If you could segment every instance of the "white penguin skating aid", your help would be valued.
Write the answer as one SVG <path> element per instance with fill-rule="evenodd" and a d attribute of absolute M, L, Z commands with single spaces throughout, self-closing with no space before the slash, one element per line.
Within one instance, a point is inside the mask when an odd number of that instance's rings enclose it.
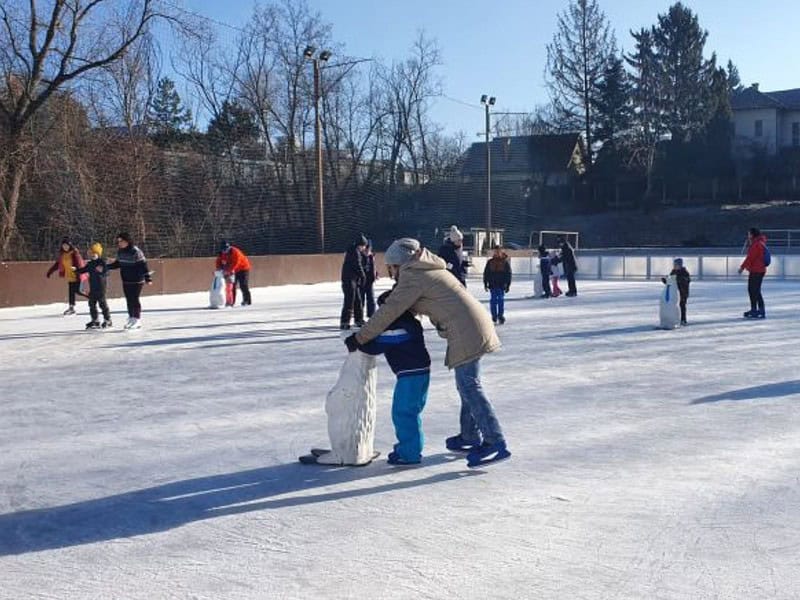
<path fill-rule="evenodd" d="M 679 294 L 676 277 L 672 275 L 667 278 L 661 293 L 659 303 L 659 315 L 660 323 L 659 328 L 669 330 L 677 328 L 680 322 Z"/>
<path fill-rule="evenodd" d="M 325 409 L 328 419 L 328 432 L 331 446 L 329 451 L 312 450 L 309 454 L 300 457 L 300 463 L 309 464 L 363 466 L 368 464 L 379 455 L 374 450 L 374 437 L 375 433 L 377 370 L 375 357 L 359 351 L 349 353 L 342 367 L 337 382 L 327 394 Z"/>
<path fill-rule="evenodd" d="M 226 302 L 226 283 L 223 271 L 221 270 L 215 271 L 209 293 L 209 308 L 218 309 L 224 306 Z"/>

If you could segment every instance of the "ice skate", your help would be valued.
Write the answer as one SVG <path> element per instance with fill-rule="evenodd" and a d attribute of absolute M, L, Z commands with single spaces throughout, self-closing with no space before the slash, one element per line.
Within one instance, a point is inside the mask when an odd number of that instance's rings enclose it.
<path fill-rule="evenodd" d="M 73 306 L 69 306 L 62 314 L 64 315 L 62 316 L 69 316 L 77 314 Z"/>
<path fill-rule="evenodd" d="M 470 452 L 481 445 L 479 440 L 472 441 L 466 440 L 459 434 L 459 435 L 446 438 L 445 444 L 447 449 L 454 452 Z"/>
<path fill-rule="evenodd" d="M 88 330 L 96 329 L 100 329 L 100 323 L 94 320 L 87 323 L 86 324 L 85 328 Z"/>
<path fill-rule="evenodd" d="M 467 456 L 467 466 L 471 468 L 507 459 L 511 457 L 511 453 L 507 449 L 505 441 L 500 441 L 493 443 L 484 443 L 470 452 Z"/>

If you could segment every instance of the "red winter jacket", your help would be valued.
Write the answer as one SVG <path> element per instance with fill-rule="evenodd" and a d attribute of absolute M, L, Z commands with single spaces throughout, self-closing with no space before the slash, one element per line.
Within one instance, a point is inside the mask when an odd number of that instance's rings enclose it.
<path fill-rule="evenodd" d="M 227 274 L 233 274 L 242 271 L 249 271 L 251 268 L 251 264 L 245 254 L 235 246 L 231 246 L 229 252 L 222 252 L 217 259 L 216 264 L 217 270 L 221 269 Z"/>
<path fill-rule="evenodd" d="M 72 265 L 73 266 L 79 269 L 84 267 L 85 263 L 80 253 L 76 248 L 71 246 L 67 253 L 60 249 L 57 258 L 47 272 L 48 279 L 53 272 L 58 271 L 59 277 L 63 278 L 67 276 L 64 267 L 63 256 L 70 253 Z M 75 274 L 75 280 L 82 280 L 86 278 L 85 273 L 83 276 L 79 277 Z"/>
<path fill-rule="evenodd" d="M 764 253 L 766 245 L 766 238 L 763 234 L 753 239 L 746 256 L 740 267 L 742 270 L 746 270 L 752 273 L 766 273 L 767 268 L 764 263 Z"/>

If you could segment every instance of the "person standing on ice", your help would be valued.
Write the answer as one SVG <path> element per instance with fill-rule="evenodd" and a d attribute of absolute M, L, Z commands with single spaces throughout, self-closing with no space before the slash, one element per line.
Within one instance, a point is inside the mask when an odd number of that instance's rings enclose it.
<path fill-rule="evenodd" d="M 447 270 L 454 275 L 465 288 L 468 263 L 464 258 L 463 251 L 463 234 L 454 224 L 450 229 L 448 237 L 440 248 L 438 254 L 445 262 Z"/>
<path fill-rule="evenodd" d="M 689 290 L 691 279 L 690 272 L 684 267 L 683 258 L 675 258 L 673 262 L 673 268 L 669 275 L 675 277 L 678 290 L 679 291 L 680 323 L 683 326 L 687 325 L 687 302 L 689 295 Z M 662 278 L 662 283 L 667 284 L 667 278 Z"/>
<path fill-rule="evenodd" d="M 341 271 L 342 290 L 344 295 L 340 321 L 340 330 L 350 330 L 350 323 L 353 318 L 355 325 L 359 327 L 364 323 L 362 299 L 362 290 L 366 280 L 366 275 L 362 258 L 364 250 L 369 243 L 363 234 L 359 234 L 356 240 L 350 246 L 346 252 Z"/>
<path fill-rule="evenodd" d="M 233 287 L 232 296 L 230 300 L 229 306 L 235 306 L 237 285 L 241 288 L 242 294 L 242 306 L 247 306 L 251 305 L 251 296 L 249 288 L 249 276 L 251 268 L 251 264 L 247 256 L 237 247 L 232 245 L 228 241 L 224 240 L 220 242 L 220 253 L 216 261 L 216 270 L 222 270 L 225 277 L 229 280 L 233 277 Z"/>
<path fill-rule="evenodd" d="M 378 279 L 378 275 L 371 240 L 367 240 L 367 244 L 363 249 L 361 258 L 365 275 L 365 280 L 361 290 L 361 304 L 368 318 L 374 314 L 376 306 L 374 294 L 374 282 Z"/>
<path fill-rule="evenodd" d="M 550 281 L 552 272 L 550 255 L 544 245 L 540 245 L 537 249 L 539 257 L 539 263 L 541 280 L 543 292 L 542 295 L 543 298 L 550 298 L 552 295 Z"/>
<path fill-rule="evenodd" d="M 738 271 L 739 275 L 745 270 L 749 271 L 748 282 L 748 292 L 751 306 L 751 310 L 744 313 L 744 318 L 752 318 L 761 319 L 765 318 L 765 305 L 761 290 L 762 285 L 767 269 L 765 258 L 767 254 L 766 243 L 767 239 L 758 228 L 753 227 L 748 230 L 748 252 Z"/>
<path fill-rule="evenodd" d="M 102 326 L 98 320 L 98 304 L 102 313 L 104 320 L 102 324 L 103 329 L 111 327 L 112 323 L 109 308 L 106 299 L 106 294 L 108 271 L 107 263 L 102 259 L 103 247 L 98 241 L 90 247 L 89 254 L 90 260 L 81 268 L 71 267 L 78 274 L 87 274 L 89 281 L 89 293 L 88 298 L 91 320 L 86 325 L 86 329 L 98 329 Z"/>
<path fill-rule="evenodd" d="M 444 260 L 421 247 L 417 239 L 401 238 L 393 242 L 384 255 L 389 276 L 396 280 L 397 284 L 385 302 L 359 332 L 348 337 L 345 341 L 349 351 L 354 352 L 361 346 L 376 338 L 406 311 L 428 316 L 440 335 L 448 341 L 444 364 L 455 372 L 456 385 L 461 399 L 460 434 L 447 438 L 446 445 L 450 451 L 467 452 L 467 465 L 472 467 L 510 457 L 505 438 L 493 407 L 484 392 L 480 378 L 480 360 L 483 355 L 498 350 L 501 345 L 487 311 L 447 270 Z"/>
<path fill-rule="evenodd" d="M 490 292 L 490 309 L 493 322 L 503 324 L 505 323 L 504 309 L 504 295 L 509 292 L 512 276 L 511 266 L 508 256 L 504 253 L 499 245 L 495 244 L 493 248 L 493 256 L 488 260 L 484 269 L 483 277 L 485 290 Z"/>
<path fill-rule="evenodd" d="M 575 276 L 578 269 L 573 247 L 569 243 L 563 236 L 558 236 L 557 241 L 560 251 L 560 261 L 566 278 L 568 283 L 568 290 L 564 296 L 571 297 L 577 296 L 577 290 Z"/>
<path fill-rule="evenodd" d="M 76 314 L 75 309 L 76 295 L 85 295 L 80 292 L 80 285 L 81 277 L 76 271 L 84 266 L 85 263 L 78 250 L 71 242 L 68 237 L 62 239 L 58 255 L 54 263 L 47 271 L 46 276 L 48 279 L 54 272 L 58 271 L 59 277 L 67 280 L 68 288 L 68 307 L 63 314 L 67 316 Z"/>
<path fill-rule="evenodd" d="M 394 465 L 420 464 L 424 440 L 421 419 L 421 414 L 426 404 L 430 378 L 430 357 L 425 345 L 422 325 L 413 313 L 406 311 L 390 324 L 387 330 L 371 341 L 358 347 L 362 352 L 373 355 L 384 354 L 390 367 L 397 377 L 393 395 L 392 408 L 392 419 L 398 442 L 387 458 L 388 463 Z M 378 306 L 383 305 L 392 291 L 386 291 L 378 299 Z"/>
<path fill-rule="evenodd" d="M 124 232 L 119 234 L 116 239 L 118 250 L 116 259 L 107 265 L 109 270 L 120 269 L 123 291 L 126 301 L 129 318 L 124 327 L 126 329 L 141 329 L 141 309 L 140 296 L 145 284 L 150 285 L 152 282 L 150 272 L 143 252 L 133 244 L 131 236 Z"/>

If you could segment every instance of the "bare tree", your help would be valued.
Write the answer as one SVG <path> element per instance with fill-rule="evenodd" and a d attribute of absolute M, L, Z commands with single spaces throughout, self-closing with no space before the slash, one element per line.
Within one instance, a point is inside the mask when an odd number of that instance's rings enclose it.
<path fill-rule="evenodd" d="M 108 66 L 121 59 L 135 42 L 146 33 L 153 21 L 170 16 L 160 8 L 159 0 L 122 0 L 111 2 L 99 0 L 54 0 L 45 7 L 38 5 L 36 0 L 7 0 L 0 5 L 1 30 L 4 34 L 0 38 L 0 75 L 4 83 L 0 99 L 0 128 L 2 132 L 2 156 L 0 160 L 0 257 L 8 256 L 10 242 L 15 233 L 20 193 L 36 140 L 27 129 L 33 118 L 51 99 L 57 91 L 72 86 L 88 73 Z"/>

